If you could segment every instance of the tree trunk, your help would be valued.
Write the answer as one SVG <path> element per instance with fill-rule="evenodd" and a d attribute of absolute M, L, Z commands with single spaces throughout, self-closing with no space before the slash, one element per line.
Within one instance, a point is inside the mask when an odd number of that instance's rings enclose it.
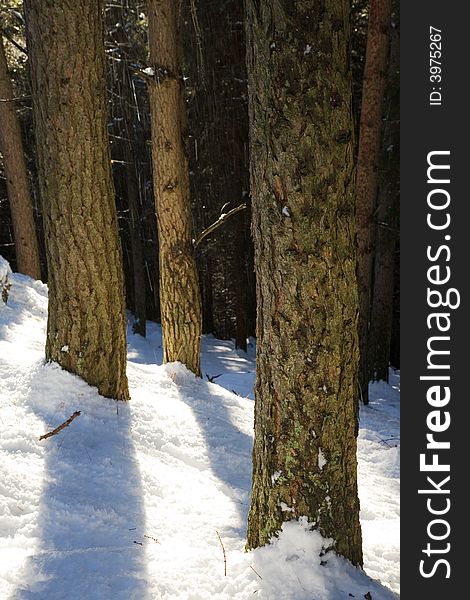
<path fill-rule="evenodd" d="M 3 156 L 4 169 L 14 234 L 17 265 L 18 271 L 36 279 L 41 279 L 40 259 L 30 191 L 19 121 L 15 111 L 14 94 L 9 75 L 2 37 L 0 33 L 0 151 Z"/>
<path fill-rule="evenodd" d="M 360 311 L 359 318 L 360 371 L 359 382 L 363 403 L 368 404 L 368 342 L 370 322 L 371 296 L 371 284 L 375 235 L 375 213 L 378 185 L 383 100 L 385 87 L 386 67 L 389 45 L 389 35 L 391 16 L 391 0 L 371 0 L 369 18 L 366 57 L 363 80 L 362 103 L 359 136 L 356 189 L 356 218 L 358 251 L 357 266 Z"/>
<path fill-rule="evenodd" d="M 224 204 L 229 203 L 228 210 L 243 202 L 248 189 L 248 165 L 246 149 L 248 142 L 248 126 L 245 36 L 243 24 L 243 3 L 239 0 L 197 0 L 197 9 L 187 6 L 188 13 L 186 17 L 185 54 L 189 78 L 188 95 L 188 108 L 191 136 L 188 146 L 191 178 L 191 191 L 195 212 L 197 231 L 203 230 L 217 219 Z M 196 255 L 200 272 L 207 273 L 207 264 L 211 262 L 209 276 L 203 278 L 203 294 L 204 326 L 212 321 L 212 331 L 218 338 L 227 339 L 235 337 L 236 346 L 246 349 L 248 304 L 250 300 L 254 303 L 254 293 L 250 296 L 247 264 L 251 241 L 249 233 L 249 218 L 237 215 L 214 233 L 198 249 Z M 208 320 L 205 305 L 209 289 L 212 294 L 210 302 L 213 315 Z"/>
<path fill-rule="evenodd" d="M 341 0 L 306 2 L 247 0 L 247 30 L 249 85 L 251 176 L 258 309 L 257 318 L 257 375 L 255 393 L 255 437 L 253 455 L 253 485 L 246 546 L 253 548 L 267 543 L 285 521 L 305 515 L 322 535 L 334 538 L 336 551 L 357 564 L 362 564 L 361 536 L 357 482 L 356 440 L 358 412 L 357 393 L 358 354 L 357 331 L 358 304 L 355 269 L 354 220 L 354 133 L 349 56 L 349 1 Z"/>
<path fill-rule="evenodd" d="M 144 262 L 144 251 L 141 219 L 142 207 L 140 201 L 140 193 L 133 150 L 134 146 L 134 133 L 130 106 L 132 95 L 131 91 L 132 79 L 126 63 L 123 62 L 122 80 L 123 84 L 123 96 L 121 100 L 124 118 L 123 125 L 123 151 L 125 166 L 127 199 L 129 207 L 129 223 L 132 257 L 132 268 L 134 295 L 134 315 L 133 332 L 146 337 L 146 296 Z"/>
<path fill-rule="evenodd" d="M 399 138 L 400 134 L 399 95 L 399 43 L 398 30 L 392 30 L 385 108 L 384 129 L 382 144 L 377 213 L 377 239 L 374 268 L 371 317 L 369 340 L 369 379 L 388 381 L 393 315 L 395 269 L 399 222 Z"/>
<path fill-rule="evenodd" d="M 149 86 L 152 133 L 153 176 L 159 239 L 160 293 L 161 315 L 165 362 L 180 361 L 196 374 L 200 376 L 200 340 L 202 325 L 200 293 L 192 240 L 192 223 L 189 190 L 189 173 L 183 146 L 182 132 L 183 110 L 181 62 L 182 52 L 178 20 L 178 3 L 171 0 L 149 0 L 149 40 L 151 65 L 154 70 L 154 79 Z"/>
<path fill-rule="evenodd" d="M 119 242 L 107 134 L 107 110 L 105 94 L 105 64 L 103 38 L 102 4 L 93 0 L 79 0 L 67 3 L 55 0 L 25 0 L 25 11 L 32 83 L 33 106 L 36 126 L 37 151 L 49 273 L 49 306 L 46 351 L 46 359 L 58 362 L 64 368 L 80 376 L 105 396 L 120 399 L 127 399 L 125 317 L 121 250 Z"/>

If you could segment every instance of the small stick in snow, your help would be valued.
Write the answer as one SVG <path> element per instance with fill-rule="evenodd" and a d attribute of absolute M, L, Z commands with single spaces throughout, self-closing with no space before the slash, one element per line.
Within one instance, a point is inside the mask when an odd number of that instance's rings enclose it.
<path fill-rule="evenodd" d="M 80 416 L 81 412 L 79 411 L 75 411 L 67 420 L 53 430 L 39 437 L 39 441 L 46 439 L 52 436 L 57 434 L 66 427 L 70 425 L 70 424 L 76 417 Z"/>
<path fill-rule="evenodd" d="M 256 571 L 252 565 L 250 565 L 250 567 L 260 579 L 263 579 L 261 575 Z"/>
<path fill-rule="evenodd" d="M 224 546 L 222 540 L 218 531 L 216 529 L 216 533 L 217 535 L 222 548 L 224 560 L 224 575 L 227 576 L 227 567 L 226 554 Z"/>
<path fill-rule="evenodd" d="M 157 538 L 144 534 L 144 538 L 147 538 L 152 540 L 156 543 L 160 543 Z"/>

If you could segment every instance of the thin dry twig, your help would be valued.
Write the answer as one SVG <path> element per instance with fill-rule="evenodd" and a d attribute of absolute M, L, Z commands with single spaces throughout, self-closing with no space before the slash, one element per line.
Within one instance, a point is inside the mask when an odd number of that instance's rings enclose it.
<path fill-rule="evenodd" d="M 153 540 L 154 542 L 159 544 L 160 543 L 158 539 L 152 536 L 151 536 L 144 534 L 144 538 L 147 538 Z"/>
<path fill-rule="evenodd" d="M 261 580 L 263 579 L 261 575 L 256 571 L 252 565 L 249 565 L 250 567 L 254 572 Z"/>
<path fill-rule="evenodd" d="M 218 531 L 216 529 L 216 533 L 217 535 L 222 548 L 224 560 L 224 576 L 227 576 L 227 567 L 226 554 L 224 546 L 222 540 Z"/>
<path fill-rule="evenodd" d="M 246 204 L 242 204 L 225 213 L 222 213 L 216 221 L 210 225 L 204 230 L 194 239 L 193 244 L 194 248 L 197 248 L 200 243 L 211 233 L 218 228 L 224 223 L 232 216 L 242 210 L 246 209 Z"/>
<path fill-rule="evenodd" d="M 52 436 L 57 434 L 66 427 L 70 425 L 70 424 L 76 417 L 80 416 L 81 412 L 79 411 L 75 411 L 67 420 L 53 430 L 39 437 L 39 441 L 46 439 Z"/>

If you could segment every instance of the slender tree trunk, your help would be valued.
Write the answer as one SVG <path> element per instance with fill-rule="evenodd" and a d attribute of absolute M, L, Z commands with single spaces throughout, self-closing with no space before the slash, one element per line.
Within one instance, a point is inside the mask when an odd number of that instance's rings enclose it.
<path fill-rule="evenodd" d="M 248 189 L 248 162 L 246 158 L 246 147 L 248 143 L 248 125 L 245 38 L 243 19 L 243 2 L 239 0 L 198 0 L 191 8 L 187 2 L 188 13 L 186 17 L 185 54 L 189 77 L 189 119 L 191 127 L 191 137 L 188 145 L 191 177 L 191 189 L 198 232 L 218 218 L 222 206 L 228 202 L 231 209 L 242 202 Z M 211 236 L 196 252 L 200 272 L 207 271 L 208 260 L 212 264 L 208 278 L 203 278 L 203 306 L 205 327 L 209 321 L 205 307 L 208 288 L 212 293 L 211 303 L 213 331 L 218 338 L 227 339 L 234 337 L 238 347 L 246 349 L 248 295 L 249 289 L 247 263 L 251 242 L 249 234 L 249 218 L 237 215 Z M 251 299 L 254 304 L 254 293 Z"/>
<path fill-rule="evenodd" d="M 391 15 L 391 0 L 371 0 L 369 18 L 366 57 L 364 70 L 357 168 L 356 193 L 356 216 L 358 252 L 357 269 L 360 308 L 359 319 L 360 371 L 359 382 L 363 403 L 368 404 L 368 344 L 371 302 L 371 288 L 375 234 L 375 213 L 378 185 L 383 100 L 385 85 Z"/>
<path fill-rule="evenodd" d="M 0 34 L 0 151 L 3 157 L 3 161 L 15 241 L 15 246 L 18 271 L 30 276 L 35 279 L 41 279 L 40 259 L 30 191 L 19 121 L 15 111 L 14 95 L 8 71 L 2 36 Z"/>
<path fill-rule="evenodd" d="M 127 143 L 124 154 L 126 165 L 126 183 L 127 197 L 129 208 L 129 222 L 132 257 L 132 272 L 134 283 L 134 322 L 132 327 L 134 332 L 146 337 L 146 296 L 145 285 L 144 252 L 142 236 L 141 217 L 138 182 L 135 169 L 134 157 L 131 147 Z"/>
<path fill-rule="evenodd" d="M 182 133 L 183 110 L 181 62 L 182 50 L 178 20 L 179 3 L 172 0 L 149 0 L 149 40 L 151 65 L 154 70 L 154 79 L 149 86 L 152 132 L 152 146 L 153 176 L 159 239 L 160 292 L 161 315 L 164 349 L 164 362 L 180 361 L 196 374 L 200 376 L 200 340 L 202 325 L 200 293 L 192 240 L 192 222 L 189 192 L 189 175 L 186 157 L 184 153 Z"/>
<path fill-rule="evenodd" d="M 381 156 L 381 165 L 379 175 L 379 187 L 377 211 L 377 238 L 374 269 L 371 316 L 369 339 L 369 379 L 388 381 L 392 330 L 396 252 L 399 223 L 399 128 L 400 124 L 399 103 L 399 42 L 398 29 L 392 30 L 391 39 Z"/>
<path fill-rule="evenodd" d="M 253 548 L 267 543 L 285 521 L 305 515 L 321 534 L 335 539 L 335 550 L 357 564 L 362 564 L 356 455 L 358 346 L 357 339 L 358 304 L 355 269 L 354 216 L 354 133 L 349 52 L 349 1 L 343 0 L 304 2 L 288 0 L 248 0 L 246 5 L 249 85 L 251 176 L 258 309 L 257 318 L 257 376 L 255 392 L 255 437 L 253 455 L 253 485 L 246 546 Z"/>
<path fill-rule="evenodd" d="M 126 187 L 130 221 L 129 225 L 132 255 L 132 271 L 134 283 L 134 317 L 133 332 L 146 337 L 146 301 L 144 255 L 141 218 L 142 208 L 140 201 L 140 193 L 133 150 L 134 146 L 134 136 L 132 118 L 132 114 L 129 108 L 132 96 L 131 91 L 132 80 L 126 64 L 123 61 L 123 96 L 122 100 L 124 121 L 124 156 L 126 175 Z"/>
<path fill-rule="evenodd" d="M 120 399 L 127 399 L 125 317 L 121 250 L 119 242 L 107 134 L 107 111 L 105 93 L 105 60 L 104 56 L 102 3 L 95 0 L 76 0 L 72 2 L 53 0 L 25 0 L 25 11 L 30 62 L 39 172 L 49 273 L 49 306 L 46 351 L 46 359 L 58 362 L 64 368 L 80 376 L 105 396 Z"/>

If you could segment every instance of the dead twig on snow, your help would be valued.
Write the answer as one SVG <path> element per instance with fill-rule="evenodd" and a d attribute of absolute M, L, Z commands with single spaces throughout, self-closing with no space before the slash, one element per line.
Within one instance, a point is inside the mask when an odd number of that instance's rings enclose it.
<path fill-rule="evenodd" d="M 75 411 L 67 420 L 53 430 L 39 437 L 39 441 L 46 439 L 52 436 L 57 434 L 66 427 L 70 425 L 70 424 L 76 417 L 80 416 L 81 412 L 79 411 Z"/>
<path fill-rule="evenodd" d="M 226 554 L 224 546 L 222 540 L 218 531 L 216 529 L 216 533 L 217 535 L 222 548 L 224 560 L 224 576 L 227 576 L 227 567 Z"/>
<path fill-rule="evenodd" d="M 261 580 L 263 579 L 261 575 L 256 571 L 252 565 L 249 565 L 250 567 L 254 572 Z"/>

